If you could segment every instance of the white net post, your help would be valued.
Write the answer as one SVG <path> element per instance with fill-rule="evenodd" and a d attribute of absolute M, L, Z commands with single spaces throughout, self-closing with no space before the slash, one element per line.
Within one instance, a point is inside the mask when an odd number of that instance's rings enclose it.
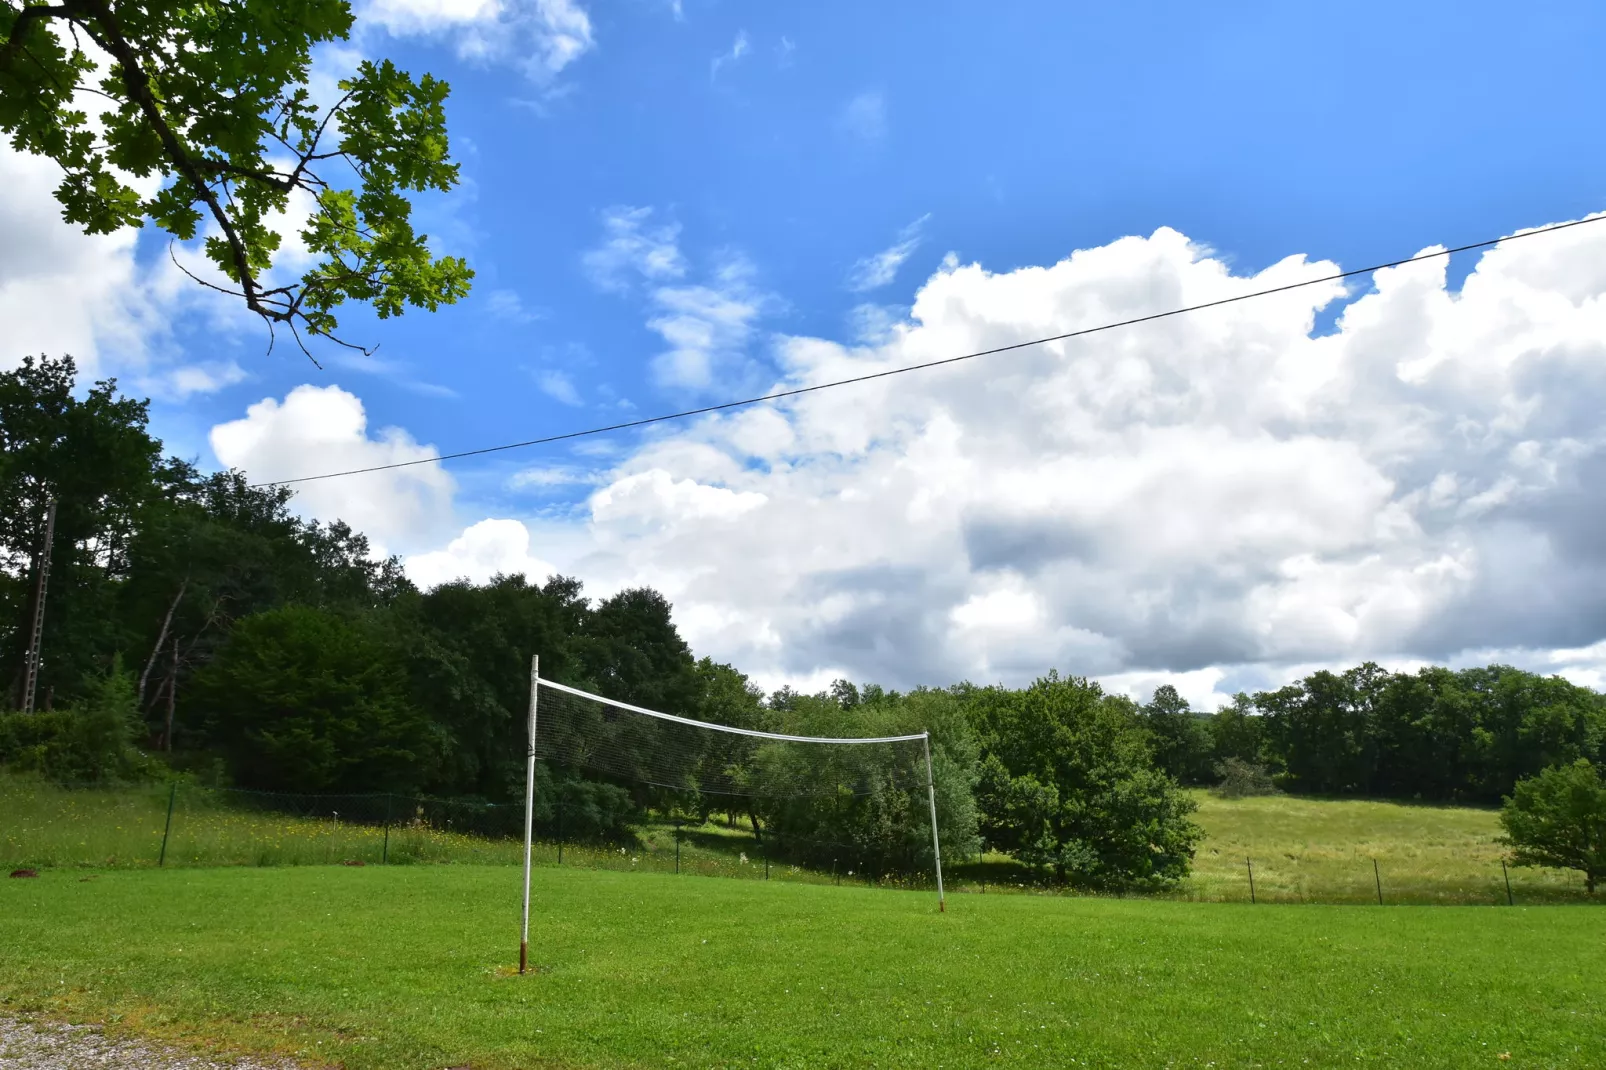
<path fill-rule="evenodd" d="M 530 675 L 530 691 L 528 717 L 528 744 L 526 790 L 521 938 L 519 956 L 519 974 L 526 974 L 528 967 L 529 914 L 532 853 L 536 750 L 537 707 L 539 679 L 539 656 L 532 655 Z"/>
<path fill-rule="evenodd" d="M 929 731 L 921 734 L 927 775 L 928 797 L 930 811 L 936 880 L 939 899 L 939 912 L 945 912 L 945 899 L 942 876 L 933 770 L 929 742 Z"/>

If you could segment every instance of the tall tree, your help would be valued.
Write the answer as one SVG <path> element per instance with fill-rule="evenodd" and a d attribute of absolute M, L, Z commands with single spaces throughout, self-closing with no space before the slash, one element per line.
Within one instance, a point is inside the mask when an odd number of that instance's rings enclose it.
<path fill-rule="evenodd" d="M 1371 791 L 1377 764 L 1379 738 L 1376 723 L 1376 707 L 1391 676 L 1377 665 L 1367 663 L 1339 674 L 1323 670 L 1277 691 L 1257 694 L 1254 701 L 1267 718 L 1266 729 L 1293 788 L 1306 791 L 1366 794 Z"/>
<path fill-rule="evenodd" d="M 237 623 L 217 655 L 195 678 L 197 701 L 208 713 L 210 739 L 226 751 L 237 779 L 251 787 L 290 791 L 411 791 L 430 783 L 443 743 L 443 731 L 413 700 L 401 651 L 370 621 L 303 606 L 290 606 L 249 617 Z"/>
<path fill-rule="evenodd" d="M 334 337 L 337 307 L 349 300 L 367 302 L 382 319 L 410 305 L 432 309 L 465 295 L 473 274 L 461 258 L 434 256 L 412 225 L 409 193 L 453 188 L 459 169 L 450 160 L 444 113 L 448 84 L 426 75 L 416 80 L 387 61 L 363 61 L 332 101 L 314 100 L 309 77 L 314 46 L 348 38 L 354 19 L 348 0 L 311 0 L 155 3 L 148 0 L 0 0 L 0 129 L 20 151 L 50 157 L 65 171 L 56 193 L 66 220 L 96 234 L 151 223 L 180 241 L 204 235 L 205 254 L 249 309 L 270 326 Z M 286 225 L 277 219 L 311 209 L 297 233 L 315 262 L 297 280 L 285 281 L 270 274 Z M 161 180 L 154 193 L 143 197 L 132 181 L 156 176 Z"/>
<path fill-rule="evenodd" d="M 41 692 L 72 692 L 80 682 L 103 671 L 120 643 L 113 602 L 116 584 L 130 572 L 129 548 L 147 508 L 161 496 L 167 471 L 160 462 L 161 444 L 147 430 L 147 403 L 120 395 L 113 380 L 94 383 L 81 398 L 76 393 L 74 360 L 27 357 L 18 368 L 0 374 L 0 641 L 13 700 L 32 618 L 35 564 L 41 547 L 47 501 L 54 496 L 57 504 L 45 629 L 46 652 L 40 675 Z"/>
<path fill-rule="evenodd" d="M 581 660 L 589 677 L 607 697 L 668 712 L 694 711 L 700 691 L 692 654 L 673 623 L 670 603 L 658 592 L 647 587 L 624 590 L 598 604 L 585 627 L 586 642 L 581 649 Z"/>
<path fill-rule="evenodd" d="M 1155 763 L 1166 773 L 1183 784 L 1203 784 L 1211 780 L 1214 763 L 1212 759 L 1213 741 L 1208 722 L 1193 713 L 1187 701 L 1168 683 L 1156 688 L 1151 700 L 1140 709 L 1144 724 L 1150 734 Z"/>
<path fill-rule="evenodd" d="M 1500 813 L 1517 865 L 1553 867 L 1578 870 L 1584 875 L 1587 891 L 1594 893 L 1597 883 L 1606 878 L 1606 785 L 1592 762 L 1582 759 L 1570 764 L 1554 766 L 1531 778 L 1519 781 Z"/>
<path fill-rule="evenodd" d="M 978 799 L 987 843 L 1012 851 L 1026 863 L 1051 867 L 1060 879 L 1098 885 L 1169 882 L 1185 876 L 1202 831 L 1187 818 L 1196 805 L 1169 777 L 1152 766 L 1148 737 L 1129 702 L 1105 695 L 1095 682 L 1050 674 L 1018 692 L 1000 688 L 967 689 L 964 693 L 984 754 Z"/>

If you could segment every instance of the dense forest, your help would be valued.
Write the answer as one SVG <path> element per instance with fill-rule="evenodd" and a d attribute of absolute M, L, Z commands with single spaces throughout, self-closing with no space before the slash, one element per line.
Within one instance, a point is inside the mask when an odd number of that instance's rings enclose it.
<path fill-rule="evenodd" d="M 708 721 L 808 735 L 874 735 L 931 730 L 943 843 L 966 855 L 983 843 L 1063 878 L 1093 885 L 1167 881 L 1184 875 L 1199 835 L 1183 785 L 1211 785 L 1236 768 L 1284 791 L 1496 803 L 1522 778 L 1577 759 L 1606 760 L 1606 700 L 1592 690 L 1504 666 L 1394 674 L 1369 663 L 1342 673 L 1320 672 L 1279 690 L 1240 696 L 1220 711 L 1194 711 L 1168 686 L 1143 705 L 1054 671 L 1024 688 L 962 684 L 902 693 L 840 681 L 824 694 L 763 693 L 735 668 L 696 657 L 677 633 L 669 603 L 649 588 L 589 599 L 578 580 L 556 576 L 537 586 L 521 576 L 417 590 L 394 559 L 376 559 L 361 532 L 296 517 L 288 489 L 251 487 L 241 472 L 206 473 L 165 453 L 148 428 L 147 406 L 106 381 L 80 391 L 72 360 L 32 359 L 0 377 L 0 646 L 8 706 L 20 708 L 47 502 L 56 505 L 35 714 L 0 714 L 0 765 L 65 780 L 182 775 L 269 791 L 418 793 L 504 802 L 522 798 L 529 654 L 540 653 L 544 677 L 622 701 Z M 570 834 L 620 838 L 646 813 L 741 810 L 757 832 L 797 845 L 850 842 L 887 865 L 924 866 L 930 829 L 923 779 L 901 774 L 893 749 L 835 776 L 832 794 L 735 805 L 697 791 L 696 765 L 715 757 L 687 755 L 685 785 L 653 787 L 560 762 L 542 764 L 537 812 L 549 824 L 561 804 Z M 761 783 L 783 759 L 756 749 L 725 761 L 721 775 Z M 656 745 L 650 734 L 626 742 L 644 759 Z"/>

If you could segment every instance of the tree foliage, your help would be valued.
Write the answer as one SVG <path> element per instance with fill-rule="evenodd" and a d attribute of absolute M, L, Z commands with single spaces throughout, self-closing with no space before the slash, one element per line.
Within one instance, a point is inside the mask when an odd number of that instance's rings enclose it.
<path fill-rule="evenodd" d="M 154 771 L 153 762 L 137 748 L 142 734 L 136 706 L 132 677 L 115 659 L 109 670 L 90 681 L 83 695 L 70 707 L 32 714 L 0 712 L 0 763 L 20 771 L 37 773 L 61 782 L 82 783 L 141 779 Z"/>
<path fill-rule="evenodd" d="M 1255 695 L 1252 703 L 1262 716 L 1260 757 L 1279 771 L 1285 788 L 1304 792 L 1496 802 L 1519 780 L 1552 765 L 1584 758 L 1599 761 L 1606 738 L 1606 702 L 1600 694 L 1557 677 L 1548 678 L 1503 665 L 1455 670 L 1430 666 L 1414 674 L 1391 674 L 1369 663 L 1341 673 L 1319 672 L 1279 690 Z"/>
<path fill-rule="evenodd" d="M 924 752 L 919 743 L 911 742 L 893 745 L 835 746 L 804 751 L 787 745 L 759 744 L 753 751 L 753 780 L 757 792 L 754 809 L 782 853 L 796 859 L 871 873 L 930 871 L 933 847 Z M 837 683 L 827 692 L 810 696 L 790 694 L 786 707 L 772 710 L 766 728 L 794 735 L 835 737 L 908 735 L 929 731 L 939 839 L 948 857 L 971 855 L 979 846 L 974 789 L 978 751 L 975 737 L 961 702 L 949 691 L 923 689 L 905 695 L 876 689 L 867 699 Z M 816 794 L 787 797 L 764 793 L 765 783 L 818 784 Z"/>
<path fill-rule="evenodd" d="M 1144 725 L 1149 732 L 1155 765 L 1182 784 L 1197 785 L 1209 782 L 1212 775 L 1214 743 L 1209 720 L 1194 713 L 1173 685 L 1165 684 L 1156 688 L 1151 701 L 1140 709 Z"/>
<path fill-rule="evenodd" d="M 250 616 L 236 625 L 216 655 L 196 677 L 192 701 L 205 712 L 207 737 L 225 752 L 237 779 L 249 787 L 296 791 L 415 791 L 430 782 L 443 745 L 443 731 L 413 700 L 400 652 L 367 622 L 307 606 L 288 606 Z"/>
<path fill-rule="evenodd" d="M 1500 816 L 1517 865 L 1551 867 L 1578 870 L 1584 875 L 1588 892 L 1593 893 L 1598 882 L 1606 878 L 1606 787 L 1597 768 L 1589 761 L 1581 759 L 1571 764 L 1552 766 L 1536 776 L 1520 780 L 1503 806 Z"/>
<path fill-rule="evenodd" d="M 1009 851 L 1028 864 L 1050 867 L 1060 879 L 1097 886 L 1169 882 L 1185 876 L 1202 831 L 1187 818 L 1197 806 L 1168 775 L 1153 766 L 1148 735 L 1129 702 L 1105 695 L 1095 682 L 1050 674 L 1020 691 L 994 687 L 963 691 L 985 755 L 977 793 L 986 843 Z"/>
<path fill-rule="evenodd" d="M 426 74 L 417 80 L 387 61 L 363 61 L 353 76 L 340 80 L 335 101 L 315 101 L 308 81 L 314 47 L 347 38 L 354 22 L 349 0 L 234 0 L 170 3 L 141 0 L 0 0 L 0 129 L 20 151 L 51 158 L 65 173 L 56 193 L 66 220 L 96 234 L 150 222 L 182 242 L 204 235 L 204 252 L 250 309 L 270 324 L 333 338 L 338 306 L 349 300 L 366 302 L 384 319 L 410 305 L 431 309 L 464 296 L 473 274 L 461 258 L 434 256 L 412 223 L 410 193 L 455 187 L 459 169 L 450 159 L 444 109 L 448 85 Z M 313 262 L 297 279 L 278 278 L 271 269 L 284 241 L 285 217 L 309 212 L 297 235 Z M 160 184 L 150 196 L 135 187 L 153 177 Z"/>
<path fill-rule="evenodd" d="M 1278 793 L 1274 780 L 1265 766 L 1235 757 L 1228 757 L 1216 766 L 1215 771 L 1218 781 L 1213 790 L 1221 798 L 1237 798 L 1274 795 Z"/>

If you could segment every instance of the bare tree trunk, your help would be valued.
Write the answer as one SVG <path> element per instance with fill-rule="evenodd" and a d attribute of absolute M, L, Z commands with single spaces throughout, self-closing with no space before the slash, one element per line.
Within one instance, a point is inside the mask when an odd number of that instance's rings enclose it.
<path fill-rule="evenodd" d="M 148 678 L 160 651 L 165 643 L 174 613 L 187 588 L 188 576 L 186 576 L 166 611 L 156 642 L 139 679 L 138 688 L 138 707 L 143 709 Z"/>
<path fill-rule="evenodd" d="M 163 750 L 171 753 L 177 679 L 179 671 L 179 663 L 178 639 L 176 635 L 173 640 L 173 658 L 171 674 L 168 682 L 166 712 L 163 736 Z"/>

